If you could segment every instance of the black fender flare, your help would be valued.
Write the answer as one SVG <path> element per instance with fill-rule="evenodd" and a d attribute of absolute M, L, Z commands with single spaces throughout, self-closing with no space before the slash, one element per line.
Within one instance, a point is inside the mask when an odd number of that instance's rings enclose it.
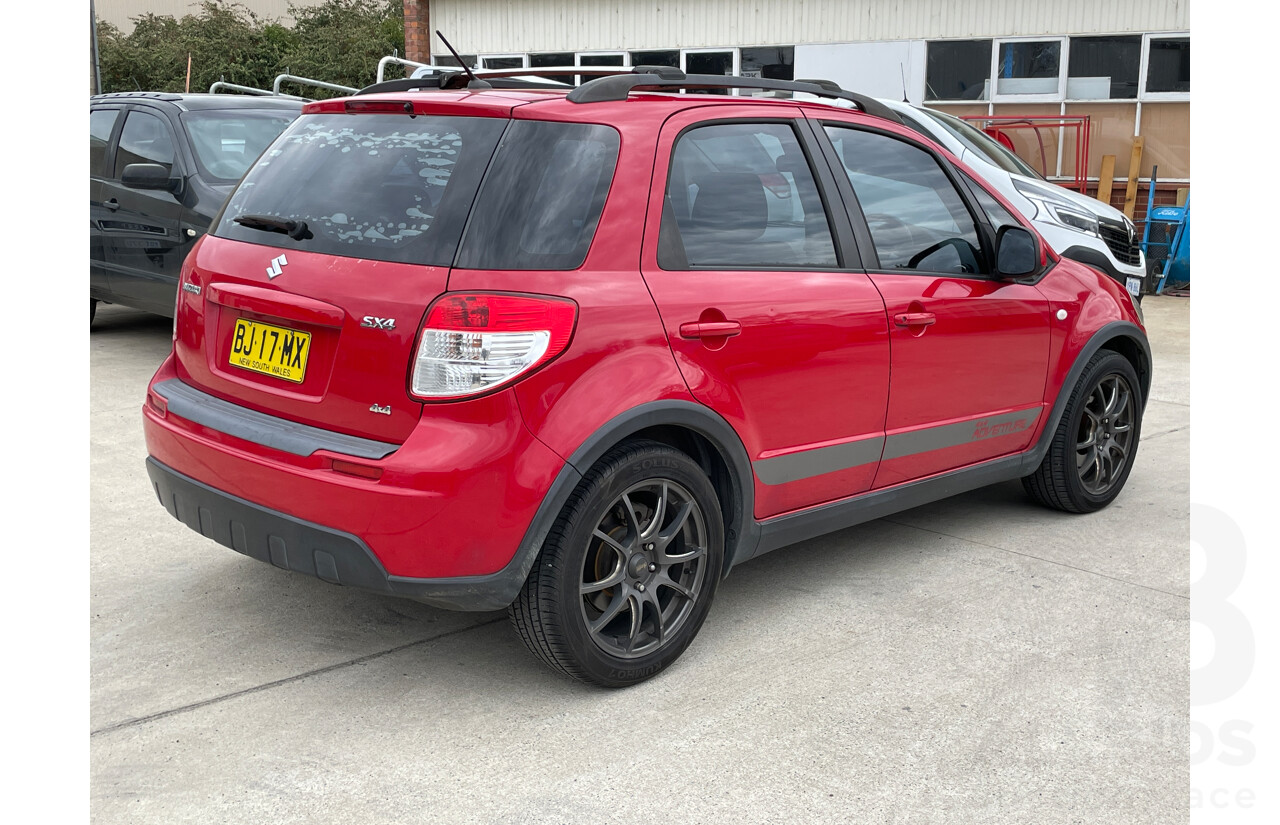
<path fill-rule="evenodd" d="M 754 517 L 754 475 L 748 454 L 738 434 L 728 422 L 712 409 L 699 403 L 677 399 L 668 399 L 641 404 L 610 419 L 585 440 L 567 459 L 567 464 L 576 470 L 577 477 L 566 491 L 553 484 L 518 552 L 529 552 L 525 545 L 533 534 L 540 533 L 537 543 L 538 548 L 554 520 L 583 474 L 614 446 L 632 435 L 653 427 L 670 426 L 693 431 L 710 444 L 727 470 L 731 489 L 727 493 L 725 573 L 737 562 L 750 558 L 759 539 L 759 529 Z M 536 530 L 545 519 L 546 530 Z"/>
<path fill-rule="evenodd" d="M 735 430 L 721 417 L 705 405 L 674 399 L 645 403 L 619 414 L 602 425 L 572 452 L 550 486 L 510 561 L 499 571 L 488 575 L 432 579 L 389 578 L 393 592 L 450 609 L 477 611 L 505 609 L 519 594 L 553 525 L 587 470 L 614 446 L 636 433 L 658 426 L 673 426 L 690 430 L 708 440 L 727 468 L 733 490 L 729 498 L 733 505 L 727 521 L 725 571 L 754 554 L 761 532 L 754 518 L 754 479 L 748 454 Z"/>
<path fill-rule="evenodd" d="M 1117 339 L 1126 339 L 1133 342 L 1138 349 L 1142 363 L 1134 365 L 1140 381 L 1141 409 L 1145 410 L 1151 384 L 1152 368 L 1152 355 L 1146 334 L 1139 326 L 1128 321 L 1114 321 L 1103 326 L 1094 333 L 1077 354 L 1058 392 L 1057 398 L 1046 420 L 1045 427 L 1035 447 L 1024 455 L 1023 463 L 1026 474 L 1034 472 L 1047 453 L 1068 401 L 1088 362 L 1098 351 Z"/>

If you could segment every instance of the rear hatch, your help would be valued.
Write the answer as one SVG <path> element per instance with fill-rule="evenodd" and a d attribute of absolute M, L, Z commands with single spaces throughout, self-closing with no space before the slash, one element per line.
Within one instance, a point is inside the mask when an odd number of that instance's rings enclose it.
<path fill-rule="evenodd" d="M 473 116 L 425 113 L 404 102 L 361 101 L 361 111 L 347 111 L 336 101 L 307 108 L 330 110 L 300 116 L 268 150 L 240 184 L 185 268 L 179 299 L 175 349 L 179 375 L 186 382 L 213 395 L 282 418 L 356 436 L 399 443 L 409 436 L 423 405 L 410 397 L 407 386 L 415 341 L 428 305 L 447 288 L 449 270 L 480 182 L 508 121 L 510 107 L 477 107 Z"/>

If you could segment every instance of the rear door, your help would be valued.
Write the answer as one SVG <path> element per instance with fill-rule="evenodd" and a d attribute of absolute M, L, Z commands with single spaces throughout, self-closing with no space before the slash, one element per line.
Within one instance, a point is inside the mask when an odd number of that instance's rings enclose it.
<path fill-rule="evenodd" d="M 846 219 L 830 220 L 831 173 L 816 157 L 815 140 L 801 117 L 761 119 L 759 107 L 716 106 L 713 121 L 699 108 L 672 118 L 663 127 L 658 146 L 653 186 L 648 212 L 641 266 L 683 375 L 693 395 L 724 417 L 741 436 L 755 469 L 755 517 L 762 518 L 855 494 L 870 488 L 881 453 L 889 372 L 888 332 L 881 296 L 860 268 Z"/>
<path fill-rule="evenodd" d="M 415 425 L 422 407 L 408 395 L 408 378 L 418 332 L 429 304 L 446 289 L 450 268 L 482 176 L 508 121 L 505 117 L 408 116 L 402 102 L 386 112 L 359 114 L 334 111 L 300 116 L 264 154 L 228 200 L 220 220 L 200 244 L 181 296 L 175 352 L 181 379 L 212 394 L 264 412 L 330 430 L 386 442 L 402 442 Z"/>
<path fill-rule="evenodd" d="M 949 162 L 923 145 L 897 135 L 830 121 L 824 126 L 832 166 L 845 172 L 846 199 L 861 206 L 853 211 L 870 278 L 884 299 L 889 319 L 893 377 L 889 397 L 884 454 L 874 484 L 879 488 L 931 475 L 1028 448 L 1042 410 L 1050 341 L 1049 304 L 1033 285 L 1003 280 L 993 275 L 993 233 L 983 210 L 973 201 Z"/>

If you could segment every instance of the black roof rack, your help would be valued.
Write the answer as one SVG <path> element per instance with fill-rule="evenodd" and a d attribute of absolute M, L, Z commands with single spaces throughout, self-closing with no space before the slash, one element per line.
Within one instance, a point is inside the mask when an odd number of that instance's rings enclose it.
<path fill-rule="evenodd" d="M 715 75 L 688 75 L 669 67 L 641 67 L 634 68 L 633 73 L 610 76 L 587 82 L 570 92 L 567 99 L 575 103 L 589 103 L 625 100 L 630 92 L 637 89 L 660 90 L 669 88 L 688 89 L 733 88 L 758 89 L 809 93 L 816 96 L 850 101 L 858 106 L 863 112 L 898 122 L 902 122 L 896 113 L 873 98 L 844 90 L 832 81 L 803 80 L 795 81 Z"/>
<path fill-rule="evenodd" d="M 630 73 L 630 69 L 618 67 L 557 66 L 553 67 L 505 69 L 499 70 L 475 70 L 476 77 L 494 88 L 563 90 L 571 88 L 562 83 L 550 82 L 542 84 L 525 78 L 552 78 L 565 75 L 606 76 Z M 423 77 L 379 82 L 362 89 L 355 94 L 369 94 L 412 90 L 461 89 L 468 88 L 469 78 L 461 69 L 441 66 L 438 72 Z M 669 69 L 663 71 L 679 71 Z"/>

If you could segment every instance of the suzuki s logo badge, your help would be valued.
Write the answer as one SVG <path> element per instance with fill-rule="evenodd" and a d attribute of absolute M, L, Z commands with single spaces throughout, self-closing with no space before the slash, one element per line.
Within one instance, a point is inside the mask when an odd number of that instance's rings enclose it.
<path fill-rule="evenodd" d="M 265 269 L 269 279 L 273 279 L 282 274 L 283 268 L 288 262 L 283 254 L 271 261 L 271 265 Z"/>
<path fill-rule="evenodd" d="M 385 406 L 381 406 L 375 403 L 369 408 L 370 412 L 388 415 L 392 415 L 392 409 L 390 405 Z"/>
<path fill-rule="evenodd" d="M 395 330 L 395 318 L 380 318 L 373 316 L 364 316 L 361 322 L 362 327 L 384 330 Z"/>

